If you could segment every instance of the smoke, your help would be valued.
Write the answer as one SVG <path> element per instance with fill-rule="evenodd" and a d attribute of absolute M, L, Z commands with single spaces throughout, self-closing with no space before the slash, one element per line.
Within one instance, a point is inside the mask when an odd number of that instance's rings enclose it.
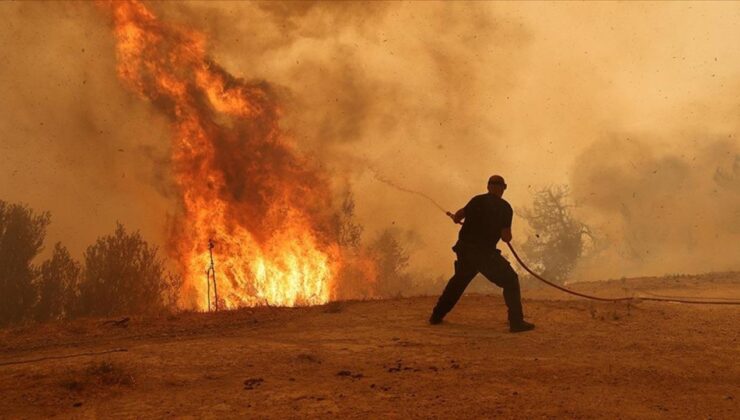
<path fill-rule="evenodd" d="M 367 232 L 380 231 L 390 223 L 418 233 L 419 241 L 412 268 L 431 276 L 448 272 L 457 227 L 425 201 L 424 195 L 452 211 L 464 205 L 471 195 L 483 192 L 488 175 L 503 172 L 511 182 L 507 197 L 517 208 L 529 203 L 533 188 L 552 183 L 571 183 L 582 219 L 602 229 L 604 252 L 584 263 L 575 276 L 580 279 L 672 272 L 740 269 L 730 244 L 737 239 L 738 220 L 731 192 L 711 193 L 717 167 L 728 174 L 735 156 L 738 101 L 727 100 L 738 81 L 739 54 L 723 41 L 739 34 L 728 14 L 739 7 L 716 5 L 703 8 L 700 19 L 691 5 L 551 5 L 457 4 L 341 3 L 279 4 L 269 3 L 223 8 L 221 4 L 197 5 L 161 11 L 211 33 L 216 54 L 233 72 L 243 68 L 284 87 L 285 128 L 293 133 L 304 150 L 313 153 L 351 186 L 357 201 L 357 213 Z M 702 198 L 678 203 L 657 197 L 687 194 Z M 711 215 L 711 220 L 687 232 L 688 220 Z M 684 191 L 675 186 L 675 176 L 692 179 Z M 691 246 L 690 256 L 679 238 L 683 229 Z M 522 219 L 515 221 L 515 234 L 523 241 Z M 643 173 L 635 173 L 631 163 L 638 157 Z M 632 137 L 629 147 L 620 138 Z"/>
<path fill-rule="evenodd" d="M 485 181 L 492 173 L 503 173 L 509 185 L 506 197 L 516 209 L 529 204 L 532 188 L 552 183 L 570 183 L 581 219 L 602 229 L 607 248 L 595 261 L 585 261 L 578 274 L 582 278 L 740 268 L 731 244 L 738 241 L 737 165 L 740 53 L 727 39 L 738 39 L 737 4 L 668 4 L 350 3 L 156 2 L 149 4 L 162 19 L 206 32 L 210 54 L 232 75 L 271 82 L 282 106 L 281 124 L 303 152 L 332 172 L 336 191 L 352 190 L 366 238 L 392 224 L 414 232 L 418 242 L 411 268 L 433 278 L 450 272 L 457 226 L 422 198 L 399 191 L 377 180 L 365 161 L 391 182 L 427 195 L 454 212 L 473 195 L 485 191 Z M 2 3 L 0 10 L 7 23 L 0 31 L 4 48 L 0 53 L 0 91 L 3 95 L 0 148 L 0 195 L 8 201 L 23 201 L 54 214 L 49 233 L 76 251 L 113 227 L 114 219 L 141 230 L 147 238 L 163 241 L 167 214 L 177 206 L 170 195 L 169 132 L 163 118 L 124 89 L 116 79 L 114 45 L 108 24 L 96 9 L 85 3 L 23 4 Z M 514 218 L 515 243 L 524 242 L 522 220 Z"/>
<path fill-rule="evenodd" d="M 412 256 L 413 269 L 430 271 L 424 275 L 447 271 L 457 226 L 419 196 L 405 194 L 376 179 L 376 172 L 390 182 L 432 197 L 442 206 L 455 211 L 472 195 L 482 191 L 491 172 L 508 165 L 497 116 L 507 108 L 506 95 L 517 82 L 518 72 L 526 57 L 524 48 L 529 42 L 529 32 L 515 18 L 502 16 L 484 4 L 433 3 L 422 7 L 405 3 L 340 3 L 305 4 L 297 8 L 282 5 L 246 3 L 237 4 L 199 3 L 176 8 L 154 3 L 164 18 L 203 29 L 212 41 L 214 58 L 233 74 L 246 73 L 280 86 L 284 111 L 283 128 L 292 134 L 303 151 L 312 154 L 333 172 L 335 184 L 350 184 L 357 204 L 357 215 L 368 239 L 392 224 L 419 233 L 420 245 Z"/>
<path fill-rule="evenodd" d="M 173 210 L 169 169 L 169 143 L 166 122 L 124 90 L 116 78 L 114 43 L 110 31 L 98 10 L 85 3 L 27 3 L 3 2 L 0 6 L 4 24 L 0 28 L 0 96 L 0 191 L 0 198 L 12 202 L 25 202 L 38 211 L 51 211 L 52 219 L 46 242 L 48 252 L 55 241 L 62 241 L 76 257 L 99 236 L 113 232 L 117 220 L 128 227 L 141 230 L 146 239 L 161 242 L 168 213 Z"/>
<path fill-rule="evenodd" d="M 581 264 L 579 276 L 584 277 L 604 277 L 614 273 L 613 267 L 618 266 L 622 275 L 633 276 L 647 272 L 668 273 L 702 272 L 710 269 L 719 271 L 737 269 L 739 260 L 736 245 L 740 238 L 740 147 L 731 134 L 720 140 L 706 134 L 695 133 L 695 147 L 676 152 L 664 150 L 667 146 L 655 146 L 643 139 L 647 134 L 629 136 L 615 135 L 591 146 L 576 161 L 574 168 L 574 198 L 581 206 L 579 210 L 596 225 L 604 250 Z M 689 141 L 678 134 L 670 140 L 674 142 Z"/>

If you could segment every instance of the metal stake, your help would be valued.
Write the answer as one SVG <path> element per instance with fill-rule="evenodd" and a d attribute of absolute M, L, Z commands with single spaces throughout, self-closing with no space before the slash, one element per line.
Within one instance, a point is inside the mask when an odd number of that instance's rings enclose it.
<path fill-rule="evenodd" d="M 210 313 L 210 285 L 211 280 L 213 281 L 214 297 L 214 301 L 215 311 L 218 311 L 218 298 L 216 276 L 215 267 L 212 250 L 215 246 L 215 242 L 210 238 L 208 242 L 210 261 L 210 265 L 206 273 L 207 274 L 208 292 L 208 309 Z"/>

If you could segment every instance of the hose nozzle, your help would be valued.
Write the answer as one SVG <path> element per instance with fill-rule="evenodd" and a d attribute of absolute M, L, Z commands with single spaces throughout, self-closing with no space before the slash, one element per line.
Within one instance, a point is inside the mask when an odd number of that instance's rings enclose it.
<path fill-rule="evenodd" d="M 453 221 L 454 223 L 459 224 L 463 224 L 455 219 L 455 215 L 452 213 L 448 211 L 446 211 L 445 214 L 450 217 Z"/>

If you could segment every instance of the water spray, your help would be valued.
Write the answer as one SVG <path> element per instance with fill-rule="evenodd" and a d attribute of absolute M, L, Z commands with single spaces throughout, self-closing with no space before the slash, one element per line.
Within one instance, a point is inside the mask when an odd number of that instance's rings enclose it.
<path fill-rule="evenodd" d="M 435 200 L 431 197 L 423 192 L 410 189 L 399 185 L 395 183 L 387 178 L 383 177 L 373 166 L 369 165 L 368 164 L 368 168 L 373 175 L 376 180 L 385 184 L 399 191 L 407 193 L 416 195 L 422 197 L 446 215 L 454 220 L 454 214 L 447 210 Z"/>

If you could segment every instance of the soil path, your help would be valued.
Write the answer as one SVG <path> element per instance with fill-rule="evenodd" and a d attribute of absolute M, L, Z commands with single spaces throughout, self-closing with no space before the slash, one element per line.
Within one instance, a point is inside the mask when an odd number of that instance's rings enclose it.
<path fill-rule="evenodd" d="M 91 320 L 0 330 L 0 362 L 126 348 L 127 352 L 0 366 L 0 418 L 18 418 L 58 416 L 80 418 L 155 418 L 178 417 L 209 418 L 291 418 L 304 417 L 379 418 L 650 418 L 733 419 L 740 411 L 740 308 L 649 303 L 613 304 L 575 300 L 547 300 L 533 292 L 524 305 L 529 318 L 538 324 L 535 332 L 508 334 L 503 303 L 499 296 L 465 295 L 443 325 L 431 326 L 425 323 L 435 299 L 427 297 L 379 301 L 334 303 L 323 307 L 292 309 L 263 308 L 214 314 L 186 314 L 160 319 L 133 319 L 124 327 Z M 721 285 L 737 295 L 739 278 L 732 278 Z M 665 280 L 654 288 L 665 291 L 672 280 Z"/>

